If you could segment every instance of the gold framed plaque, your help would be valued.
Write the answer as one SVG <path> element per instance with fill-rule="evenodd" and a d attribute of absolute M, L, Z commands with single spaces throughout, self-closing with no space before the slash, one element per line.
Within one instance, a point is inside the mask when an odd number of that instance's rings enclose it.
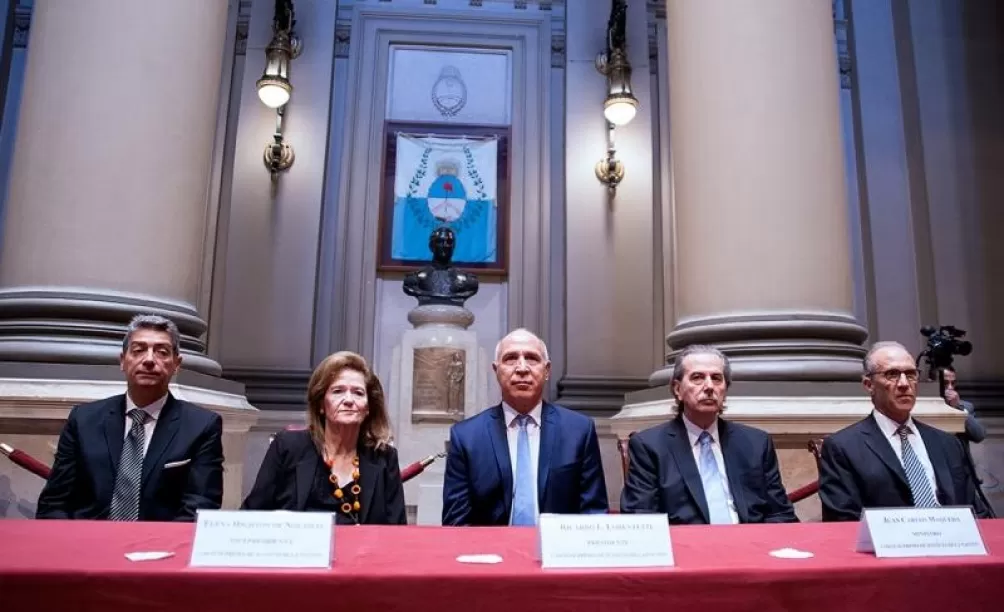
<path fill-rule="evenodd" d="M 412 423 L 445 422 L 449 423 L 461 421 L 465 414 L 466 351 L 462 349 L 443 347 L 427 347 L 413 349 L 412 408 Z"/>

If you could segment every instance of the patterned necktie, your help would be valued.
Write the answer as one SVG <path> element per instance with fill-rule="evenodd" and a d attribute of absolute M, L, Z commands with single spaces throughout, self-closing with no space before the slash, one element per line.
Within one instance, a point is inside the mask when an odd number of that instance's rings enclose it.
<path fill-rule="evenodd" d="M 728 497 L 722 481 L 722 476 L 712 449 L 712 439 L 708 431 L 703 431 L 700 435 L 698 440 L 700 445 L 700 463 L 699 468 L 709 512 L 710 524 L 732 524 L 732 518 L 728 503 Z"/>
<path fill-rule="evenodd" d="M 900 436 L 902 462 L 914 502 L 915 507 L 923 508 L 936 507 L 940 506 L 923 466 L 910 444 L 908 437 L 911 432 L 910 428 L 904 424 L 895 431 Z"/>
<path fill-rule="evenodd" d="M 531 526 L 536 525 L 536 518 L 534 498 L 536 494 L 536 486 L 533 479 L 529 438 L 527 428 L 530 419 L 530 415 L 518 415 L 516 419 L 519 429 L 517 440 L 516 469 L 512 509 L 512 519 L 511 524 L 515 526 Z"/>
<path fill-rule="evenodd" d="M 145 432 L 144 425 L 150 415 L 141 409 L 133 409 L 128 412 L 128 416 L 132 419 L 133 423 L 123 445 L 110 508 L 109 520 L 134 521 L 139 518 L 139 508 L 145 440 Z"/>

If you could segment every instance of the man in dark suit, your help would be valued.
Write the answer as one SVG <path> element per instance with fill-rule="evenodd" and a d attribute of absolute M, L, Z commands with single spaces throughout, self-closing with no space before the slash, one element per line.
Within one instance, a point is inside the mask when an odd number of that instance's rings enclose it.
<path fill-rule="evenodd" d="M 446 525 L 536 525 L 540 513 L 574 514 L 607 512 L 608 506 L 597 435 L 592 419 L 563 407 L 542 401 L 543 389 L 551 371 L 546 345 L 530 331 L 519 329 L 508 334 L 497 346 L 493 365 L 504 402 L 452 426 L 444 480 L 442 523 Z"/>
<path fill-rule="evenodd" d="M 892 342 L 879 342 L 873 346 L 865 357 L 863 383 L 870 395 L 874 410 L 868 417 L 828 437 L 823 444 L 820 461 L 820 495 L 824 521 L 858 521 L 864 508 L 961 505 L 972 506 L 979 517 L 987 517 L 987 510 L 977 499 L 976 490 L 961 444 L 956 437 L 912 419 L 911 413 L 915 403 L 919 373 L 914 359 L 902 345 Z"/>
<path fill-rule="evenodd" d="M 127 394 L 73 407 L 61 433 L 52 472 L 38 499 L 36 518 L 58 519 L 99 519 L 161 521 L 194 520 L 197 508 L 219 509 L 222 499 L 222 420 L 217 414 L 171 396 L 169 383 L 181 363 L 178 329 L 172 321 L 156 315 L 139 315 L 130 322 L 119 363 L 127 378 Z"/>
<path fill-rule="evenodd" d="M 629 444 L 629 466 L 621 499 L 621 513 L 666 513 L 671 524 L 724 524 L 798 521 L 781 481 L 775 449 L 768 433 L 720 418 L 731 379 L 730 365 L 726 356 L 712 346 L 691 346 L 676 357 L 671 388 L 677 402 L 677 415 L 669 422 L 632 435 Z"/>

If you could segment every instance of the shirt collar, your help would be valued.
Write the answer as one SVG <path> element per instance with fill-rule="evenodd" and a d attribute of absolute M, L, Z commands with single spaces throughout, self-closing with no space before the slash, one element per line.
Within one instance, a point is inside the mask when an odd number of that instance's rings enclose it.
<path fill-rule="evenodd" d="M 884 414 L 877 410 L 873 410 L 872 414 L 885 437 L 890 439 L 898 437 L 897 430 L 901 425 Z M 911 415 L 904 424 L 909 428 L 910 433 L 918 433 Z"/>
<path fill-rule="evenodd" d="M 168 394 L 166 394 L 157 400 L 144 407 L 137 406 L 127 392 L 126 397 L 126 415 L 133 409 L 138 408 L 142 408 L 148 415 L 150 421 L 156 421 L 168 398 Z"/>
<path fill-rule="evenodd" d="M 686 429 L 691 446 L 696 446 L 702 432 L 707 431 L 711 437 L 713 443 L 718 442 L 718 419 L 716 418 L 712 425 L 706 430 L 699 427 L 687 418 L 685 414 L 681 414 L 682 419 Z"/>
<path fill-rule="evenodd" d="M 507 428 L 512 427 L 514 421 L 520 413 L 503 401 L 502 406 Z M 539 426 L 541 421 L 542 405 L 542 400 L 528 413 L 532 424 Z"/>

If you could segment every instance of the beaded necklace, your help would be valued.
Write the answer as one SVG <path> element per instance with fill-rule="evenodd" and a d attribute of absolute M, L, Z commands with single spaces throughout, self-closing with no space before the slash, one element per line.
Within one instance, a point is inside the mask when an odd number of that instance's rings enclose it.
<path fill-rule="evenodd" d="M 353 469 L 351 486 L 347 488 L 338 486 L 338 477 L 333 473 L 334 460 L 325 455 L 324 462 L 330 471 L 328 479 L 333 487 L 332 496 L 341 502 L 340 510 L 346 515 L 350 517 L 355 523 L 359 523 L 359 514 L 361 507 L 360 501 L 361 487 L 359 483 L 359 460 L 358 455 L 352 459 Z M 349 496 L 351 493 L 351 500 Z"/>

